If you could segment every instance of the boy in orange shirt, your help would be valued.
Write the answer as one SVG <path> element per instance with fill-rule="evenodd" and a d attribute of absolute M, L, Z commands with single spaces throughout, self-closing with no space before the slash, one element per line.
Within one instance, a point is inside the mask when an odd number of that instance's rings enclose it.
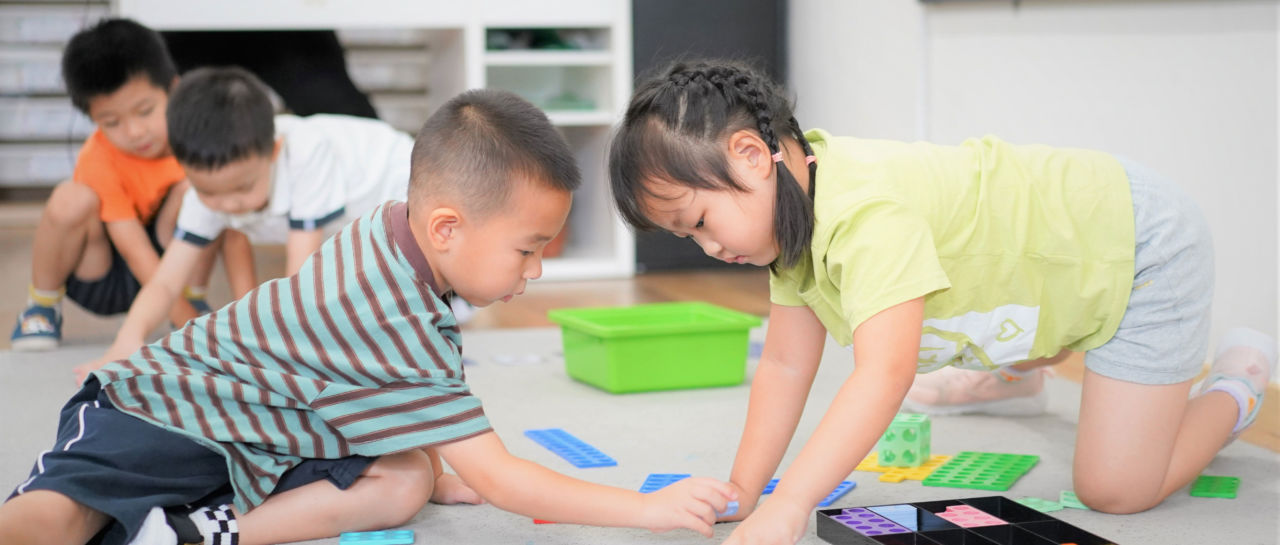
<path fill-rule="evenodd" d="M 165 114 L 169 90 L 177 78 L 175 67 L 158 33 L 128 19 L 106 19 L 72 37 L 63 54 L 61 72 L 73 104 L 97 124 L 97 130 L 85 141 L 71 179 L 56 186 L 43 212 L 33 245 L 32 274 L 27 307 L 20 314 L 10 339 L 14 350 L 48 350 L 56 347 L 61 338 L 61 300 L 64 295 L 95 314 L 106 315 L 126 312 L 143 284 L 155 273 L 162 249 L 171 239 L 186 184 L 184 172 L 169 149 Z M 208 309 L 203 297 L 216 249 L 205 250 L 185 296 L 174 304 L 168 317 L 178 325 Z M 239 258 L 248 259 L 248 241 L 232 233 Z M 233 292 L 239 296 L 253 287 L 244 279 L 231 278 Z"/>

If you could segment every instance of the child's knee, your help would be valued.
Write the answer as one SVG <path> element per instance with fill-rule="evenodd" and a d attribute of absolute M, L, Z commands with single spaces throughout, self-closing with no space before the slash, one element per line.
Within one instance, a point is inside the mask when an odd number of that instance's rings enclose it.
<path fill-rule="evenodd" d="M 54 221 L 60 223 L 77 223 L 89 217 L 96 217 L 99 205 L 99 199 L 94 191 L 86 185 L 67 180 L 57 185 L 53 191 L 46 206 L 45 213 Z"/>
<path fill-rule="evenodd" d="M 384 468 L 378 480 L 378 497 L 384 500 L 386 523 L 397 526 L 409 521 L 428 503 L 434 488 L 434 469 L 428 456 L 420 450 L 393 455 L 398 458 Z"/>
<path fill-rule="evenodd" d="M 1159 483 L 1152 486 L 1141 486 L 1123 478 L 1111 479 L 1103 477 L 1084 477 L 1076 475 L 1074 481 L 1074 491 L 1081 502 L 1093 510 L 1113 514 L 1131 514 L 1147 510 L 1159 504 L 1161 500 L 1159 493 Z"/>

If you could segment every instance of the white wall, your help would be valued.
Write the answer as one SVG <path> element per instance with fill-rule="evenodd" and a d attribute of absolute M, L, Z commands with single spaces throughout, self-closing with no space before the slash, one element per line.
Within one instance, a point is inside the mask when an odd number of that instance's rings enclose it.
<path fill-rule="evenodd" d="M 1123 154 L 1168 175 L 1192 194 L 1207 216 L 1215 238 L 1217 279 L 1214 312 L 1214 340 L 1227 326 L 1246 325 L 1275 333 L 1277 325 L 1277 170 L 1280 159 L 1277 19 L 1280 9 L 1275 0 L 1025 0 L 1016 8 L 1008 1 L 963 1 L 925 5 L 912 0 L 791 0 L 789 36 L 790 86 L 798 98 L 798 118 L 803 126 L 827 128 L 837 134 L 957 143 L 967 137 L 993 133 L 1013 142 L 1085 147 Z"/>

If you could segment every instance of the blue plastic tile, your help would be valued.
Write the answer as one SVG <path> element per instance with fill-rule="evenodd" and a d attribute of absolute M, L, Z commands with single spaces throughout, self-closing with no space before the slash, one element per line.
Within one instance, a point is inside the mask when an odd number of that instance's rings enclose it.
<path fill-rule="evenodd" d="M 725 511 L 721 513 L 718 513 L 718 516 L 724 517 L 731 516 L 737 514 L 739 507 L 739 503 L 736 501 L 729 501 Z"/>
<path fill-rule="evenodd" d="M 904 504 L 888 505 L 868 507 L 869 510 L 897 524 L 914 532 L 918 530 L 917 519 L 918 517 L 917 508 L 913 506 Z"/>
<path fill-rule="evenodd" d="M 856 482 L 852 481 L 842 481 L 833 491 L 818 504 L 819 507 L 827 507 L 851 490 L 856 486 Z M 761 494 L 771 494 L 775 489 L 779 480 L 776 478 L 769 481 L 763 490 Z"/>
<path fill-rule="evenodd" d="M 770 480 L 762 491 L 762 495 L 771 494 L 775 489 L 780 479 L 775 478 Z"/>
<path fill-rule="evenodd" d="M 818 504 L 819 507 L 827 507 L 854 488 L 857 484 L 852 481 L 842 481 L 835 489 Z"/>
<path fill-rule="evenodd" d="M 387 531 L 355 532 L 347 532 L 340 534 L 339 545 L 409 545 L 414 543 L 414 532 L 411 530 L 389 530 Z"/>
<path fill-rule="evenodd" d="M 603 467 L 616 466 L 617 462 L 594 447 L 580 440 L 562 429 L 553 428 L 540 430 L 527 430 L 523 433 L 531 439 L 565 459 L 575 466 L 581 468 Z"/>
<path fill-rule="evenodd" d="M 659 474 L 655 473 L 648 476 L 638 491 L 645 493 L 650 493 L 664 488 L 669 485 L 692 476 L 689 474 Z"/>

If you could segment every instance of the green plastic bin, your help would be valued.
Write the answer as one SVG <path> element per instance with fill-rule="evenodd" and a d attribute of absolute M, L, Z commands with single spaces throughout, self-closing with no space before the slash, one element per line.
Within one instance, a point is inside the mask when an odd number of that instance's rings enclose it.
<path fill-rule="evenodd" d="M 576 308 L 554 310 L 547 313 L 550 320 L 561 325 L 566 371 L 573 379 L 616 393 L 738 385 L 744 380 L 750 329 L 761 324 L 761 318 L 702 302 L 679 302 L 650 304 L 625 307 Z"/>

